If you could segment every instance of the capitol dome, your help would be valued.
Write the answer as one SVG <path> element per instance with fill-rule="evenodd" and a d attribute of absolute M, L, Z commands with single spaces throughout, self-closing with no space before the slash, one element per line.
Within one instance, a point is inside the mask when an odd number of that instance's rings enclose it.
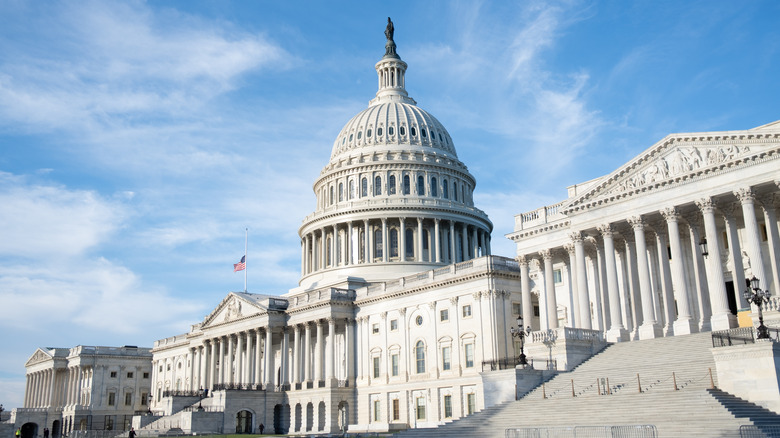
<path fill-rule="evenodd" d="M 378 91 L 367 107 L 346 123 L 334 141 L 329 161 L 314 184 L 317 205 L 315 212 L 305 218 L 299 230 L 302 249 L 302 274 L 300 285 L 305 288 L 337 283 L 345 278 L 359 278 L 366 282 L 384 281 L 489 254 L 492 224 L 485 213 L 474 207 L 472 194 L 477 182 L 458 157 L 451 137 L 441 122 L 428 112 L 418 107 L 405 88 L 406 63 L 397 55 L 395 43 L 390 34 L 386 46 L 386 53 L 375 66 L 378 77 Z"/>

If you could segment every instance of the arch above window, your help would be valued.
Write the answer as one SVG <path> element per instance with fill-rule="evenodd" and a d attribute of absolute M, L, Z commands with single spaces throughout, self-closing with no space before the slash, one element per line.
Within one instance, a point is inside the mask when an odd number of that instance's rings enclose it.
<path fill-rule="evenodd" d="M 415 347 L 415 351 L 416 373 L 421 374 L 425 373 L 425 345 L 422 340 L 421 340 L 416 343 Z"/>

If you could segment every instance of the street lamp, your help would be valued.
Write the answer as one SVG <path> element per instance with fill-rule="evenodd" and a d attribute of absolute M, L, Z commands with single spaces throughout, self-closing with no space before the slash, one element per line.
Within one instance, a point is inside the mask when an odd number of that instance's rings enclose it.
<path fill-rule="evenodd" d="M 0 422 L 2 422 L 2 414 L 4 410 L 4 408 L 2 404 L 0 404 Z"/>
<path fill-rule="evenodd" d="M 702 255 L 705 259 L 708 255 L 708 245 L 707 240 L 706 238 L 702 238 L 699 244 Z"/>
<path fill-rule="evenodd" d="M 764 301 L 768 301 L 770 294 L 770 290 L 762 290 L 759 286 L 759 279 L 754 276 L 750 280 L 746 279 L 746 289 L 743 293 L 744 298 L 750 303 L 754 304 L 758 307 L 759 321 L 759 325 L 757 329 L 758 334 L 757 339 L 770 339 L 768 328 L 763 323 L 762 305 Z"/>
<path fill-rule="evenodd" d="M 515 338 L 516 337 L 520 339 L 520 346 L 519 365 L 528 365 L 524 351 L 524 340 L 527 335 L 531 333 L 531 327 L 527 326 L 524 330 L 523 325 L 523 320 L 522 316 L 518 316 L 516 322 L 518 327 L 512 327 L 510 330 L 512 337 Z"/>

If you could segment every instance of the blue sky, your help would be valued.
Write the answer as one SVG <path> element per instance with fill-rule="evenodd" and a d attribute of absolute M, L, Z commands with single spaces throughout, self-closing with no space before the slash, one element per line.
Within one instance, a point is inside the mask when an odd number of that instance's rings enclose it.
<path fill-rule="evenodd" d="M 77 345 L 151 345 L 153 340 L 182 333 L 212 310 L 229 290 L 243 290 L 243 275 L 231 271 L 244 252 L 244 229 L 249 227 L 249 292 L 281 294 L 298 284 L 300 249 L 297 228 L 316 205 L 311 185 L 328 159 L 334 139 L 344 124 L 375 95 L 377 80 L 373 67 L 383 54 L 386 17 L 393 17 L 398 54 L 408 63 L 407 91 L 448 128 L 460 157 L 478 181 L 474 201 L 493 219 L 493 253 L 512 257 L 515 248 L 503 235 L 512 231 L 513 215 L 565 199 L 567 186 L 606 174 L 672 132 L 750 129 L 779 119 L 780 3 L 773 1 L 522 1 L 267 2 L 191 1 L 139 2 L 41 2 L 0 0 L 0 401 L 7 409 L 22 405 L 25 360 L 39 347 L 71 347 Z"/>

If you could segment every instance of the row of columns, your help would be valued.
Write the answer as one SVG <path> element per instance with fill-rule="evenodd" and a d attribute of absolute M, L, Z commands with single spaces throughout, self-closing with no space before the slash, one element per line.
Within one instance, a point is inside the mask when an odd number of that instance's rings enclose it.
<path fill-rule="evenodd" d="M 206 340 L 204 344 L 190 349 L 190 390 L 196 391 L 202 388 L 213 388 L 217 385 L 250 385 L 271 387 L 309 382 L 336 379 L 336 318 L 321 320 L 277 328 L 255 329 Z M 351 346 L 354 336 L 354 329 L 350 320 L 340 320 L 343 326 L 345 338 L 343 356 L 346 367 L 338 379 L 347 379 L 354 375 L 350 365 L 352 355 Z M 274 362 L 276 350 L 281 351 L 280 380 L 275 374 L 277 368 Z M 276 349 L 274 342 L 274 334 L 278 335 Z M 312 331 L 316 329 L 314 341 Z"/>
<path fill-rule="evenodd" d="M 716 215 L 720 211 L 724 221 L 730 255 L 735 265 L 732 273 L 735 289 L 735 298 L 739 308 L 748 307 L 741 294 L 746 270 L 777 292 L 779 239 L 773 195 L 769 195 L 760 202 L 767 227 L 771 272 L 765 272 L 756 207 L 757 199 L 751 187 L 734 190 L 739 205 L 718 205 L 715 198 L 705 197 L 695 201 L 698 212 L 683 216 L 676 206 L 658 211 L 664 220 L 655 222 L 648 229 L 645 215 L 627 218 L 628 228 L 620 228 L 612 223 L 599 226 L 595 235 L 587 236 L 595 245 L 597 251 L 590 257 L 594 269 L 587 271 L 584 243 L 586 236 L 582 231 L 570 234 L 571 244 L 566 247 L 573 277 L 571 284 L 573 326 L 588 330 L 595 326 L 607 328 L 608 340 L 625 340 L 629 337 L 623 321 L 633 321 L 634 335 L 641 339 L 659 337 L 665 330 L 667 335 L 691 333 L 700 330 L 722 330 L 736 326 L 736 318 L 729 309 Z M 543 285 L 548 329 L 558 326 L 557 306 L 553 274 L 553 250 L 546 249 L 538 252 L 544 277 Z M 531 253 L 517 258 L 520 263 L 523 315 L 532 314 L 528 263 L 538 256 Z M 686 259 L 681 226 L 685 218 L 691 257 Z M 708 242 L 708 256 L 703 258 L 699 244 L 701 227 Z M 622 258 L 626 295 L 621 295 L 618 273 L 621 266 L 617 256 Z M 735 214 L 740 212 L 744 221 L 743 242 L 739 238 Z M 616 246 L 616 232 L 620 233 L 625 244 L 622 250 Z M 694 319 L 694 305 L 699 312 L 699 322 Z M 663 313 L 656 292 L 660 292 L 664 309 Z M 664 330 L 659 324 L 663 319 L 668 324 Z M 596 312 L 591 313 L 591 303 L 595 304 Z M 654 289 L 653 278 L 657 283 Z"/>
<path fill-rule="evenodd" d="M 24 408 L 41 408 L 55 406 L 63 406 L 78 405 L 89 401 L 81 401 L 82 388 L 89 386 L 93 372 L 91 367 L 73 366 L 61 371 L 51 368 L 27 374 L 26 382 L 25 397 L 23 404 Z"/>
<path fill-rule="evenodd" d="M 424 261 L 448 264 L 469 260 L 481 256 L 490 254 L 490 233 L 481 227 L 462 222 L 425 219 L 421 217 L 411 218 L 382 218 L 378 220 L 365 220 L 356 223 L 351 221 L 327 226 L 306 234 L 301 240 L 302 260 L 302 276 L 324 269 L 356 264 L 416 261 Z M 391 246 L 390 235 L 393 229 L 397 234 L 397 248 Z M 407 242 L 406 229 L 413 230 L 413 242 Z M 407 256 L 408 245 L 413 245 L 412 257 Z M 377 231 L 381 231 L 381 242 L 377 237 Z M 427 231 L 428 237 L 426 242 L 423 230 Z"/>

